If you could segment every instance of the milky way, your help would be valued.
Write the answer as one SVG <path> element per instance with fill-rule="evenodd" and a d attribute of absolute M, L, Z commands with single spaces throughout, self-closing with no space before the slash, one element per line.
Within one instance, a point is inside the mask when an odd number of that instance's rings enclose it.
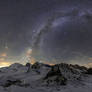
<path fill-rule="evenodd" d="M 84 10 L 74 9 L 72 10 L 71 8 L 70 12 L 68 11 L 62 13 L 62 12 L 56 14 L 52 14 L 54 15 L 49 22 L 51 23 L 47 23 L 47 24 L 38 34 L 36 38 L 38 40 L 34 41 L 37 42 L 33 45 L 38 46 L 38 49 L 36 46 L 36 53 L 35 53 L 39 59 L 52 60 L 52 61 L 55 60 L 54 64 L 55 63 L 65 62 L 70 63 L 80 63 L 91 62 L 90 58 L 92 57 L 92 30 L 91 32 L 92 26 L 92 12 L 89 10 Z M 39 47 L 38 45 L 39 43 Z M 38 53 L 37 51 L 38 50 Z"/>
<path fill-rule="evenodd" d="M 92 33 L 91 31 L 92 27 L 92 1 L 90 0 L 75 0 L 77 1 L 71 0 L 0 0 L 0 54 L 5 53 L 5 48 L 7 43 L 8 49 L 8 51 L 7 51 L 9 58 L 13 58 L 13 60 L 19 60 L 24 54 L 28 48 L 32 48 L 33 50 L 33 56 L 38 59 L 43 59 L 55 63 L 63 62 L 76 63 L 90 63 L 91 61 L 92 43 L 91 45 L 92 39 L 91 35 Z"/>

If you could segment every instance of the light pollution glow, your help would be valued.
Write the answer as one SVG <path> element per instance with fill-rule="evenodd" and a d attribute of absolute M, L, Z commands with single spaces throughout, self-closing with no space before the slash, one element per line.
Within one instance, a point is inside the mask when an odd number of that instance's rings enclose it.
<path fill-rule="evenodd" d="M 3 57 L 7 57 L 7 53 L 2 53 L 0 56 Z"/>
<path fill-rule="evenodd" d="M 8 66 L 12 64 L 12 62 L 6 60 L 7 56 L 8 58 L 7 53 L 1 53 L 0 56 L 0 67 L 3 67 Z"/>
<path fill-rule="evenodd" d="M 0 67 L 5 67 L 11 65 L 12 63 L 8 61 L 1 61 L 0 59 Z"/>
<path fill-rule="evenodd" d="M 9 66 L 12 64 L 14 63 L 12 61 L 8 61 L 6 58 L 8 57 L 7 53 L 3 53 L 1 54 L 0 55 L 0 67 L 4 67 Z M 32 64 L 34 64 L 36 62 L 35 58 L 31 56 L 32 52 L 32 49 L 28 49 L 26 52 L 26 55 L 25 55 L 28 59 L 28 61 L 26 63 L 28 62 Z M 54 65 L 54 64 L 47 61 L 40 61 L 38 62 L 50 65 Z M 87 63 L 89 64 L 84 64 L 84 66 L 88 67 L 92 67 L 92 63 Z M 92 58 L 88 58 L 91 59 L 92 59 Z M 24 60 L 24 62 L 25 62 L 25 61 Z"/>

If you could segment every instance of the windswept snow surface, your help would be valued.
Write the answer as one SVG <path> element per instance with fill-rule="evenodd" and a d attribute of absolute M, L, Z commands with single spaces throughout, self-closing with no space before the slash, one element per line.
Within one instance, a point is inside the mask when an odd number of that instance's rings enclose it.
<path fill-rule="evenodd" d="M 14 64 L 8 67 L 2 68 L 0 70 L 0 92 L 92 92 L 92 75 L 84 74 L 83 74 L 80 72 L 84 70 L 82 70 L 74 68 L 71 66 L 73 69 L 73 71 L 76 71 L 76 74 L 73 75 L 72 72 L 69 71 L 69 67 L 67 65 L 66 68 L 61 66 L 60 68 L 61 72 L 68 80 L 66 85 L 58 85 L 54 84 L 54 81 L 51 85 L 47 85 L 43 80 L 43 79 L 49 71 L 50 71 L 51 67 L 43 64 L 39 64 L 39 67 L 35 69 L 31 67 L 30 66 L 30 70 L 31 71 L 27 72 L 28 67 L 24 66 L 25 65 L 17 64 L 18 63 Z M 75 76 L 81 76 L 81 79 L 80 80 L 76 80 Z M 72 78 L 69 78 L 70 77 Z"/>

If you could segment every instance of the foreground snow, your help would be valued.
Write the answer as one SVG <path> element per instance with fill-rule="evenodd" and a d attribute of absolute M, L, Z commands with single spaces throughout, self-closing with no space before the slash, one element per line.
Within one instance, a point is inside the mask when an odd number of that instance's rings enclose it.
<path fill-rule="evenodd" d="M 66 65 L 62 65 L 64 66 L 63 68 L 61 64 L 61 68 L 60 68 L 63 75 L 67 77 L 68 81 L 67 80 L 67 85 L 58 85 L 53 82 L 52 83 L 51 85 L 47 85 L 47 83 L 43 81 L 43 79 L 49 71 L 50 71 L 51 67 L 39 64 L 40 67 L 36 69 L 32 68 L 31 67 L 29 72 L 27 72 L 28 67 L 18 64 L 14 64 L 9 67 L 3 68 L 0 69 L 0 92 L 91 92 L 92 88 L 92 75 L 83 74 L 82 76 L 81 71 L 82 70 L 71 67 L 73 68 L 73 71 L 77 72 L 73 74 L 72 74 L 68 68 L 67 70 L 68 66 Z M 81 79 L 79 80 L 77 80 L 77 77 L 80 76 L 81 74 Z M 64 67 L 66 66 L 67 68 Z M 83 73 L 83 70 L 82 71 Z M 10 83 L 12 84 L 9 84 Z"/>

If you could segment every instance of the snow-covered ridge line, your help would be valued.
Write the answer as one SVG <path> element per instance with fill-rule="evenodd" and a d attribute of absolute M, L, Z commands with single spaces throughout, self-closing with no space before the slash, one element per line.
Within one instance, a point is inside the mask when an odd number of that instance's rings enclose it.
<path fill-rule="evenodd" d="M 36 63 L 32 65 L 29 63 L 28 63 L 25 65 L 24 65 L 17 63 L 13 64 L 8 67 L 0 68 L 0 92 L 40 92 L 44 91 L 47 92 L 51 92 L 52 89 L 52 92 L 57 92 L 58 90 L 62 90 L 59 92 L 70 92 L 75 89 L 76 90 L 78 91 L 75 86 L 80 87 L 80 86 L 84 88 L 80 89 L 83 90 L 85 92 L 91 92 L 89 91 L 84 90 L 87 86 L 89 89 L 87 90 L 91 90 L 92 88 L 92 68 L 87 68 L 83 66 L 68 64 L 63 63 L 54 65 L 53 66 L 46 64 L 36 62 Z M 71 91 L 67 90 L 70 86 Z M 77 91 L 72 91 L 75 92 Z M 48 90 L 47 88 L 48 86 Z M 81 90 L 80 92 L 82 92 Z M 63 88 L 64 87 L 66 88 Z"/>

